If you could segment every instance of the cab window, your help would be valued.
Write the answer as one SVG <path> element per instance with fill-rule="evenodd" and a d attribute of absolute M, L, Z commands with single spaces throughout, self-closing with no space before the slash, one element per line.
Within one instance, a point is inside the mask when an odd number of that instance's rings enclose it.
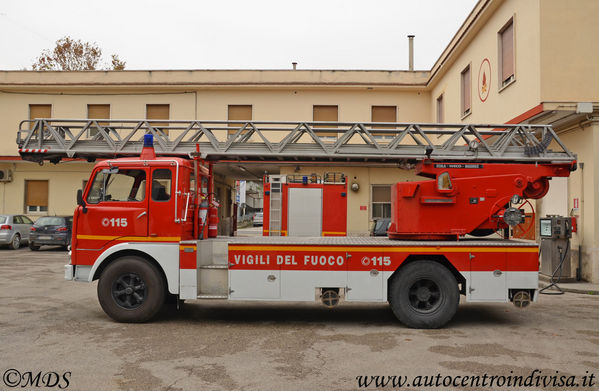
<path fill-rule="evenodd" d="M 438 185 L 438 190 L 441 191 L 447 191 L 452 190 L 452 185 L 450 176 L 448 172 L 444 172 L 439 175 L 437 179 Z"/>
<path fill-rule="evenodd" d="M 104 169 L 97 172 L 93 181 L 87 197 L 87 203 L 92 204 L 109 201 L 114 202 L 142 202 L 145 198 L 145 192 L 146 174 L 144 170 L 110 168 L 112 169 Z"/>
<path fill-rule="evenodd" d="M 171 187 L 172 177 L 171 170 L 167 169 L 155 169 L 152 174 L 152 191 L 151 195 L 153 201 L 169 201 L 171 197 Z"/>

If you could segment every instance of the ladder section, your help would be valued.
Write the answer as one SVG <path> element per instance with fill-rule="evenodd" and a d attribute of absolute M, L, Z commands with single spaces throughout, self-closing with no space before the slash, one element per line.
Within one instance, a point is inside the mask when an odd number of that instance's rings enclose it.
<path fill-rule="evenodd" d="M 415 161 L 427 158 L 440 161 L 551 162 L 571 163 L 577 158 L 564 146 L 550 125 L 517 124 L 513 125 L 499 124 L 495 125 L 408 123 L 291 122 L 255 121 L 178 121 L 59 119 L 22 120 L 17 135 L 18 150 L 24 160 L 57 162 L 65 158 L 80 158 L 92 161 L 97 158 L 112 158 L 138 155 L 142 149 L 144 133 L 154 134 L 156 154 L 172 156 L 191 156 L 199 143 L 202 158 L 212 160 L 224 159 L 285 161 L 372 161 L 385 162 L 402 160 Z"/>
<path fill-rule="evenodd" d="M 269 215 L 269 236 L 283 236 L 281 231 L 282 223 L 282 185 L 285 181 L 285 176 L 281 175 L 271 175 L 269 179 L 271 184 L 270 192 Z"/>

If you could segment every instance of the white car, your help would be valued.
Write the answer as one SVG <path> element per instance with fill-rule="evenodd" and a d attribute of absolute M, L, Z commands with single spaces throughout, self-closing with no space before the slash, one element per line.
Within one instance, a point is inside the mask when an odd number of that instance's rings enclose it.
<path fill-rule="evenodd" d="M 255 214 L 252 219 L 253 225 L 254 226 L 262 226 L 263 224 L 263 213 L 261 212 L 259 212 Z"/>
<path fill-rule="evenodd" d="M 8 245 L 9 248 L 14 249 L 18 249 L 22 243 L 29 241 L 30 230 L 34 222 L 26 216 L 22 215 L 0 215 L 0 245 Z"/>

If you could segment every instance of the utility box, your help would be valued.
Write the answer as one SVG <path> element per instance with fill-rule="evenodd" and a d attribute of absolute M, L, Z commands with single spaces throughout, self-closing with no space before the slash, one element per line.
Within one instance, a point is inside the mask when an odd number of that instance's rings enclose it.
<path fill-rule="evenodd" d="M 315 174 L 307 175 L 272 175 L 264 177 L 264 193 L 263 236 L 347 236 L 347 190 L 346 177 L 339 173 L 325 173 L 324 177 Z"/>
<path fill-rule="evenodd" d="M 572 232 L 572 222 L 570 217 L 566 217 L 554 215 L 550 215 L 540 219 L 539 222 L 541 242 L 541 268 L 540 272 L 545 275 L 552 276 L 560 266 L 562 262 L 561 271 L 557 271 L 556 277 L 571 278 L 571 261 L 570 240 Z"/>

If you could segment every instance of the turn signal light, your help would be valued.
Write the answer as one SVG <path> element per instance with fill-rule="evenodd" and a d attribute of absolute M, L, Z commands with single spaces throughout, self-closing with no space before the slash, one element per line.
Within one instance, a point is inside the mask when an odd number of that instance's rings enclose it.
<path fill-rule="evenodd" d="M 12 226 L 7 224 L 2 225 L 0 226 L 0 230 L 11 230 L 12 228 Z"/>

